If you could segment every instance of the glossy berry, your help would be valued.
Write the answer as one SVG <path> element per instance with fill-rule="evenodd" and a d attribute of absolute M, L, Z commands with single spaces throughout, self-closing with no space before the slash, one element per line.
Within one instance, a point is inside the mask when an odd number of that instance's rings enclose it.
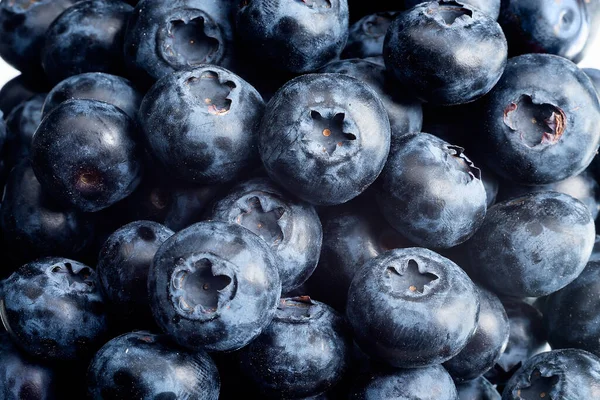
<path fill-rule="evenodd" d="M 362 350 L 373 359 L 385 362 L 395 367 L 412 368 L 429 366 L 447 361 L 458 354 L 467 344 L 476 328 L 480 304 L 477 289 L 464 271 L 451 261 L 429 250 L 422 248 L 409 248 L 389 251 L 366 262 L 356 274 L 349 289 L 346 314 L 353 331 L 355 340 Z M 449 314 L 448 310 L 461 310 Z"/>
<path fill-rule="evenodd" d="M 22 75 L 20 75 L 6 82 L 0 89 L 0 109 L 4 114 L 5 119 L 15 107 L 26 101 L 36 94 L 37 94 L 45 90 L 39 87 L 45 85 L 34 82 Z"/>
<path fill-rule="evenodd" d="M 160 328 L 171 336 L 178 344 L 193 350 L 204 349 L 211 351 L 233 351 L 245 346 L 259 335 L 272 320 L 281 295 L 281 285 L 274 257 L 269 246 L 258 236 L 239 225 L 213 221 L 208 221 L 195 224 L 175 234 L 160 246 L 153 261 L 148 278 L 148 289 L 151 307 L 155 319 Z"/>
<path fill-rule="evenodd" d="M 207 353 L 201 350 L 190 352 L 184 351 L 176 346 L 166 335 L 158 335 L 143 331 L 136 331 L 119 336 L 106 343 L 94 357 L 88 368 L 87 380 L 88 394 L 92 399 L 147 399 L 174 400 L 180 398 L 204 400 L 215 400 L 219 399 L 220 383 L 219 376 L 216 366 Z"/>
<path fill-rule="evenodd" d="M 43 258 L 24 265 L 15 272 L 3 283 L 4 298 L 0 305 L 0 313 L 3 325 L 16 343 L 30 355 L 43 359 L 62 361 L 87 361 L 102 344 L 107 332 L 107 317 L 105 313 L 105 306 L 98 287 L 95 272 L 84 264 L 64 258 Z"/>
<path fill-rule="evenodd" d="M 5 160 L 11 167 L 26 158 L 29 158 L 32 138 L 42 119 L 42 110 L 46 95 L 44 94 L 38 94 L 16 106 L 6 118 L 7 131 L 6 144 L 4 150 Z"/>
<path fill-rule="evenodd" d="M 383 168 L 389 151 L 390 137 L 389 121 L 385 108 L 374 90 L 357 79 L 341 74 L 307 74 L 294 79 L 283 86 L 269 102 L 261 124 L 259 136 L 259 152 L 266 170 L 271 178 L 293 194 L 308 202 L 319 205 L 334 205 L 346 202 L 357 196 L 373 183 Z"/>
<path fill-rule="evenodd" d="M 491 18 L 496 19 L 498 18 L 500 11 L 501 0 L 458 0 L 457 3 L 471 6 L 480 10 L 483 12 L 488 14 Z M 420 0 L 404 0 L 404 4 L 406 8 L 411 8 L 423 2 Z"/>

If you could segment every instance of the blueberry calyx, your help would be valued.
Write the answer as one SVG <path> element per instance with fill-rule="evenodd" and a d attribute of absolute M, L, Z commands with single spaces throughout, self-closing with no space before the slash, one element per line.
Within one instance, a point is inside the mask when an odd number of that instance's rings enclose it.
<path fill-rule="evenodd" d="M 543 374 L 539 369 L 535 369 L 531 375 L 529 381 L 522 385 L 517 386 L 513 391 L 513 394 L 516 394 L 516 397 L 524 400 L 536 400 L 541 399 L 554 400 L 553 394 L 551 393 L 559 381 L 559 377 L 551 373 Z"/>
<path fill-rule="evenodd" d="M 466 171 L 471 177 L 472 179 L 476 179 L 481 180 L 481 170 L 477 167 L 474 164 L 464 153 L 464 148 L 458 146 L 450 145 L 446 145 L 445 147 L 449 154 L 456 158 L 460 164 Z"/>
<path fill-rule="evenodd" d="M 322 148 L 322 152 L 331 155 L 340 147 L 344 146 L 347 142 L 356 140 L 356 135 L 348 132 L 344 132 L 344 126 L 345 113 L 335 113 L 333 117 L 325 117 L 319 112 L 315 110 L 311 110 L 310 115 L 312 119 L 314 128 L 310 141 L 311 140 L 319 144 Z"/>
<path fill-rule="evenodd" d="M 322 8 L 331 8 L 331 1 L 329 0 L 295 0 L 305 4 L 308 7 L 313 9 Z"/>
<path fill-rule="evenodd" d="M 472 18 L 473 12 L 462 4 L 455 1 L 447 1 L 441 0 L 437 2 L 433 2 L 427 11 L 428 14 L 433 15 L 434 19 L 444 25 L 449 27 L 454 25 L 457 21 L 457 20 L 462 21 Z"/>
<path fill-rule="evenodd" d="M 318 319 L 323 314 L 324 310 L 319 303 L 314 302 L 309 296 L 296 296 L 298 297 L 284 298 L 280 299 L 274 319 L 280 321 L 290 323 L 307 323 L 311 320 Z"/>
<path fill-rule="evenodd" d="M 436 274 L 430 273 L 421 270 L 417 261 L 413 259 L 409 259 L 407 263 L 403 266 L 393 265 L 389 266 L 386 270 L 386 276 L 388 283 L 392 288 L 394 293 L 401 294 L 405 294 L 410 293 L 418 295 L 425 294 L 425 291 L 433 285 L 439 278 Z"/>
<path fill-rule="evenodd" d="M 284 234 L 280 225 L 280 222 L 286 211 L 284 207 L 274 206 L 270 207 L 266 205 L 256 196 L 252 196 L 246 200 L 244 207 L 240 209 L 241 213 L 236 217 L 236 222 L 261 237 L 267 243 L 273 247 L 283 242 L 284 238 Z"/>
<path fill-rule="evenodd" d="M 236 87 L 235 83 L 227 80 L 222 83 L 217 72 L 209 70 L 204 70 L 199 77 L 193 76 L 184 81 L 189 87 L 190 92 L 201 100 L 207 107 L 204 111 L 213 115 L 224 115 L 228 113 L 231 107 L 232 101 L 229 97 L 231 93 Z"/>

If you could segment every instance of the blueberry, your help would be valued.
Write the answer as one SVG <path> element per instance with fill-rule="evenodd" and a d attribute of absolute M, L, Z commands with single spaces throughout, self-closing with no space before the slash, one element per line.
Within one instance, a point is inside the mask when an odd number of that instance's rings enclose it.
<path fill-rule="evenodd" d="M 42 359 L 72 361 L 78 360 L 85 361 L 103 344 L 107 330 L 107 317 L 105 313 L 105 305 L 98 289 L 95 271 L 79 262 L 68 259 L 55 257 L 40 259 L 24 265 L 11 275 L 3 284 L 3 299 L 0 303 L 0 315 L 3 325 L 17 344 L 29 354 Z"/>
<path fill-rule="evenodd" d="M 142 99 L 142 95 L 129 80 L 121 77 L 99 72 L 90 72 L 69 77 L 57 84 L 48 94 L 45 100 L 42 113 L 45 117 L 55 108 L 60 104 L 70 99 L 86 99 L 103 101 L 114 105 L 123 111 L 134 120 L 137 118 L 137 113 Z"/>
<path fill-rule="evenodd" d="M 593 399 L 598 398 L 598 392 L 600 388 L 598 381 L 600 374 L 600 359 L 592 354 L 582 350 L 574 349 L 566 349 L 562 350 L 555 350 L 539 354 L 529 359 L 510 380 L 503 392 L 502 400 L 530 400 L 543 398 L 554 399 Z"/>
<path fill-rule="evenodd" d="M 40 88 L 39 85 L 26 78 L 22 75 L 19 75 L 4 84 L 0 89 L 0 109 L 4 114 L 4 119 L 8 116 L 12 110 L 23 102 L 28 100 L 36 94 L 43 92 L 45 88 Z"/>
<path fill-rule="evenodd" d="M 496 19 L 498 18 L 500 11 L 501 0 L 460 0 L 456 2 L 462 5 L 469 5 L 489 15 L 491 18 Z M 404 0 L 404 4 L 406 8 L 411 8 L 423 2 L 420 0 Z"/>
<path fill-rule="evenodd" d="M 506 179 L 522 184 L 535 185 L 552 183 L 580 173 L 589 165 L 596 153 L 600 140 L 600 130 L 596 129 L 595 121 L 600 120 L 600 105 L 598 96 L 589 78 L 573 63 L 561 57 L 544 54 L 529 54 L 510 59 L 502 78 L 485 100 L 481 140 L 483 148 L 482 157 L 494 171 Z"/>
<path fill-rule="evenodd" d="M 147 281 L 151 263 L 157 250 L 174 232 L 158 223 L 149 221 L 135 221 L 124 226 L 117 230 L 107 239 L 102 248 L 99 255 L 97 269 L 98 280 L 106 302 L 110 304 L 112 315 L 119 319 L 122 325 L 138 328 L 143 327 L 152 327 L 153 320 L 148 299 Z"/>
<path fill-rule="evenodd" d="M 68 257 L 77 257 L 87 252 L 92 247 L 95 231 L 95 225 L 93 220 L 88 216 L 71 208 L 61 206 L 43 190 L 34 173 L 29 160 L 25 159 L 12 169 L 5 187 L 0 214 L 0 224 L 2 228 L 4 244 L 11 251 L 7 256 L 21 263 L 33 260 L 37 258 L 59 254 Z"/>
<path fill-rule="evenodd" d="M 145 96 L 140 109 L 140 121 L 151 153 L 170 173 L 181 179 L 202 184 L 225 182 L 234 180 L 244 171 L 258 163 L 257 140 L 257 127 L 264 110 L 264 103 L 259 93 L 240 77 L 225 69 L 214 65 L 205 65 L 194 69 L 169 74 L 155 84 Z"/>
<path fill-rule="evenodd" d="M 91 212 L 103 209 L 126 197 L 136 188 L 141 178 L 142 168 L 140 147 L 137 143 L 137 135 L 135 123 L 122 111 L 113 105 L 99 101 L 78 99 L 66 101 L 56 108 L 43 120 L 33 138 L 31 154 L 33 168 L 40 183 L 45 190 L 62 203 L 71 205 L 79 210 Z"/>
<path fill-rule="evenodd" d="M 583 71 L 592 81 L 593 84 L 597 91 L 598 92 L 600 92 L 600 70 L 592 68 L 584 68 Z"/>
<path fill-rule="evenodd" d="M 355 400 L 406 399 L 433 400 L 457 400 L 457 392 L 456 387 L 451 378 L 444 368 L 438 365 L 433 365 L 425 368 L 407 369 L 398 369 L 373 373 L 368 378 L 368 382 L 356 385 L 348 399 Z"/>
<path fill-rule="evenodd" d="M 329 73 L 341 73 L 358 79 L 369 85 L 378 95 L 387 111 L 390 123 L 391 132 L 392 136 L 399 136 L 415 132 L 420 132 L 422 127 L 423 117 L 421 103 L 412 97 L 411 94 L 405 93 L 398 89 L 396 85 L 387 78 L 385 72 L 385 67 L 374 63 L 369 60 L 354 59 L 331 62 L 320 70 L 320 72 Z"/>
<path fill-rule="evenodd" d="M 600 261 L 600 235 L 597 234 L 591 256 L 590 255 L 589 261 Z"/>
<path fill-rule="evenodd" d="M 266 170 L 270 177 L 299 198 L 316 205 L 332 205 L 344 203 L 357 196 L 373 183 L 381 171 L 388 155 L 390 142 L 390 127 L 385 107 L 373 89 L 356 79 L 345 75 L 328 73 L 324 74 L 307 74 L 294 79 L 283 86 L 269 102 L 262 120 L 259 135 L 259 152 Z"/>
<path fill-rule="evenodd" d="M 368 15 L 355 22 L 350 26 L 347 43 L 342 53 L 341 57 L 346 59 L 375 57 L 383 55 L 383 44 L 385 36 L 390 24 L 399 13 L 396 11 L 385 11 Z"/>
<path fill-rule="evenodd" d="M 7 132 L 7 141 L 6 146 L 3 151 L 4 153 L 4 160 L 11 166 L 16 165 L 21 159 L 29 158 L 32 138 L 42 119 L 42 109 L 46 96 L 45 94 L 38 94 L 33 96 L 28 100 L 23 102 L 14 108 L 6 118 Z"/>
<path fill-rule="evenodd" d="M 324 392 L 340 381 L 347 367 L 351 345 L 351 338 L 342 316 L 326 305 L 306 297 L 282 298 L 272 323 L 256 339 L 240 351 L 241 370 L 246 373 L 268 398 L 303 398 L 317 395 Z"/>
<path fill-rule="evenodd" d="M 277 0 L 240 0 L 236 20 L 236 29 L 239 40 L 247 51 L 247 59 L 250 54 L 260 63 L 274 66 L 279 69 L 296 73 L 305 73 L 314 71 L 338 57 L 346 44 L 349 20 L 347 0 L 315 0 L 299 1 Z"/>
<path fill-rule="evenodd" d="M 465 348 L 455 357 L 443 364 L 456 383 L 472 380 L 482 375 L 493 367 L 499 359 L 508 343 L 510 330 L 508 317 L 500 300 L 492 293 L 479 287 L 480 312 L 476 331 Z"/>
<path fill-rule="evenodd" d="M 258 336 L 272 320 L 280 297 L 281 285 L 274 257 L 269 246 L 258 236 L 239 225 L 213 221 L 196 223 L 175 234 L 161 245 L 154 258 L 148 278 L 148 288 L 153 315 L 160 328 L 174 338 L 177 343 L 193 350 L 202 348 L 211 351 L 234 351 L 246 345 Z"/>
<path fill-rule="evenodd" d="M 491 383 L 481 376 L 479 378 L 456 385 L 458 396 L 458 400 L 501 400 L 501 396 Z"/>
<path fill-rule="evenodd" d="M 481 178 L 480 171 L 464 153 L 464 149 L 450 144 L 429 134 L 423 133 L 414 133 L 401 137 L 394 137 L 388 160 L 376 187 L 377 199 L 382 214 L 391 225 L 409 239 L 421 246 L 441 248 L 449 248 L 464 242 L 473 235 L 483 222 L 486 211 L 486 193 Z"/>
<path fill-rule="evenodd" d="M 384 57 L 386 66 L 397 80 L 422 100 L 436 104 L 447 105 L 468 103 L 477 99 L 489 92 L 499 80 L 506 64 L 507 52 L 507 43 L 499 24 L 488 15 L 478 9 L 466 4 L 453 1 L 440 0 L 421 4 L 399 15 L 389 27 L 384 43 Z"/>
<path fill-rule="evenodd" d="M 219 399 L 220 383 L 219 376 L 216 366 L 208 354 L 201 350 L 190 352 L 184 351 L 173 344 L 166 335 L 158 335 L 143 331 L 137 331 L 118 336 L 104 345 L 95 356 L 89 366 L 87 380 L 89 397 L 95 399 L 140 399 L 173 400 L 181 398 L 203 400 L 215 400 Z"/>
<path fill-rule="evenodd" d="M 125 38 L 125 53 L 128 70 L 132 72 L 141 83 L 149 84 L 173 72 L 198 67 L 204 64 L 220 65 L 229 68 L 233 58 L 233 28 L 230 19 L 232 3 L 215 0 L 178 0 L 166 2 L 162 0 L 141 0 L 137 4 L 129 20 Z"/>
<path fill-rule="evenodd" d="M 424 367 L 444 362 L 455 356 L 466 346 L 476 329 L 480 304 L 477 289 L 464 271 L 451 261 L 429 250 L 421 248 L 408 248 L 388 251 L 366 262 L 356 274 L 349 289 L 346 314 L 354 333 L 354 338 L 362 350 L 374 359 L 385 362 L 395 367 L 406 368 Z"/>
<path fill-rule="evenodd" d="M 498 294 L 515 297 L 537 297 L 553 293 L 573 281 L 583 270 L 591 254 L 595 238 L 594 222 L 588 210 L 583 203 L 567 195 L 556 192 L 539 192 L 496 204 L 489 209 L 482 226 L 467 244 L 467 249 L 470 262 L 469 271 L 474 278 Z"/>
<path fill-rule="evenodd" d="M 309 204 L 294 198 L 284 192 L 267 178 L 256 178 L 236 185 L 227 196 L 215 202 L 211 215 L 211 219 L 239 224 L 261 237 L 273 251 L 282 284 L 282 292 L 287 293 L 304 283 L 316 268 L 320 253 L 323 234 L 320 220 L 313 206 Z"/>
<path fill-rule="evenodd" d="M 42 66 L 50 81 L 57 82 L 74 75 L 89 72 L 102 72 L 122 75 L 125 71 L 125 64 L 123 54 L 123 46 L 125 30 L 128 19 L 133 10 L 131 6 L 121 1 L 115 0 L 88 0 L 78 2 L 60 15 L 50 26 L 46 34 L 44 46 L 42 52 Z"/>

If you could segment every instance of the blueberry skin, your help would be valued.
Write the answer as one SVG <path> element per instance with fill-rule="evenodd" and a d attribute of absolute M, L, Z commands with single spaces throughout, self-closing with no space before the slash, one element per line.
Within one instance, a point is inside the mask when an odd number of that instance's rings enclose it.
<path fill-rule="evenodd" d="M 16 106 L 6 118 L 7 132 L 7 142 L 4 150 L 4 160 L 11 166 L 26 158 L 28 158 L 30 154 L 32 138 L 42 119 L 42 109 L 46 96 L 45 94 L 36 94 L 29 99 Z"/>
<path fill-rule="evenodd" d="M 305 398 L 323 393 L 340 381 L 346 370 L 349 359 L 351 346 L 351 337 L 342 316 L 325 304 L 305 297 L 282 298 L 277 309 L 272 323 L 256 339 L 240 351 L 241 370 L 251 378 L 265 396 L 276 399 L 287 398 Z"/>
<path fill-rule="evenodd" d="M 531 193 L 547 191 L 554 191 L 567 194 L 581 201 L 587 207 L 595 221 L 600 209 L 600 187 L 592 175 L 589 171 L 585 171 L 580 174 L 573 176 L 561 181 L 545 185 L 530 186 L 520 185 L 505 181 L 501 184 L 499 199 L 501 201 L 516 198 Z"/>
<path fill-rule="evenodd" d="M 481 227 L 467 244 L 467 250 L 470 263 L 469 271 L 475 279 L 499 295 L 518 297 L 538 297 L 550 294 L 562 288 L 574 280 L 583 270 L 591 254 L 595 239 L 595 230 L 594 223 L 588 210 L 583 203 L 567 195 L 556 192 L 540 192 L 499 203 L 490 208 Z"/>
<path fill-rule="evenodd" d="M 312 72 L 338 57 L 345 46 L 348 36 L 349 14 L 347 0 L 318 0 L 303 2 L 299 1 L 269 0 L 246 1 L 240 0 L 236 18 L 236 26 L 237 36 L 248 53 L 261 62 L 289 72 L 300 73 Z"/>
<path fill-rule="evenodd" d="M 390 140 L 390 125 L 384 105 L 372 88 L 356 79 L 345 75 L 328 73 L 303 75 L 292 80 L 282 87 L 269 102 L 260 125 L 259 140 L 259 153 L 269 177 L 302 200 L 318 205 L 337 205 L 348 201 L 357 196 L 373 183 L 383 168 L 389 152 Z"/>
<path fill-rule="evenodd" d="M 290 196 L 278 187 L 267 178 L 255 178 L 239 184 L 232 189 L 228 195 L 214 203 L 210 219 L 241 225 L 261 237 L 273 251 L 282 284 L 282 292 L 286 293 L 302 285 L 311 275 L 316 267 L 321 249 L 323 235 L 321 223 L 313 206 Z"/>
<path fill-rule="evenodd" d="M 174 232 L 159 223 L 148 221 L 136 221 L 128 224 L 115 231 L 105 242 L 100 252 L 96 271 L 103 295 L 106 301 L 110 306 L 112 314 L 128 326 L 137 327 L 152 327 L 153 319 L 148 298 L 147 281 L 151 263 L 157 250 Z"/>
<path fill-rule="evenodd" d="M 421 246 L 440 248 L 451 248 L 468 240 L 482 224 L 486 213 L 487 203 L 486 191 L 481 180 L 481 172 L 464 154 L 464 149 L 450 144 L 428 133 L 414 133 L 401 137 L 393 137 L 389 158 L 376 186 L 377 202 L 383 215 L 390 224 L 409 239 Z"/>
<path fill-rule="evenodd" d="M 508 317 L 500 300 L 496 295 L 482 288 L 478 288 L 480 301 L 480 312 L 476 332 L 463 350 L 453 358 L 443 364 L 455 382 L 459 383 L 475 379 L 494 367 L 507 346 L 510 330 Z"/>
<path fill-rule="evenodd" d="M 70 99 L 84 99 L 104 101 L 119 108 L 134 120 L 137 118 L 137 113 L 139 109 L 143 96 L 135 87 L 131 81 L 119 76 L 98 72 L 90 72 L 69 77 L 57 84 L 48 94 L 43 105 L 42 115 L 46 116 L 55 108 L 60 104 Z"/>
<path fill-rule="evenodd" d="M 600 359 L 592 354 L 578 349 L 565 349 L 563 350 L 555 350 L 539 354 L 530 358 L 509 381 L 503 392 L 502 400 L 535 399 L 547 396 L 551 399 L 596 399 L 600 390 Z"/>
<path fill-rule="evenodd" d="M 472 102 L 489 92 L 499 80 L 505 67 L 507 58 L 507 43 L 501 28 L 496 21 L 478 9 L 466 4 L 447 1 L 432 1 L 417 6 L 399 15 L 391 24 L 385 38 L 383 52 L 386 67 L 400 83 L 422 100 L 439 105 L 454 105 Z"/>
<path fill-rule="evenodd" d="M 203 184 L 220 183 L 234 180 L 243 172 L 258 163 L 257 140 L 257 128 L 265 106 L 260 94 L 248 83 L 230 71 L 214 65 L 204 65 L 188 71 L 175 72 L 158 81 L 144 97 L 140 110 L 140 122 L 151 153 L 170 173 L 183 180 Z"/>
<path fill-rule="evenodd" d="M 378 400 L 382 399 L 395 400 L 415 399 L 424 400 L 457 400 L 457 392 L 456 387 L 451 378 L 444 368 L 439 365 L 433 365 L 425 368 L 391 370 L 383 372 L 373 373 L 369 376 L 369 381 L 357 387 L 355 387 L 349 397 L 350 400 Z"/>
<path fill-rule="evenodd" d="M 258 336 L 272 320 L 281 295 L 281 284 L 274 256 L 269 247 L 261 238 L 239 225 L 215 221 L 207 221 L 198 223 L 178 232 L 161 245 L 154 258 L 148 278 L 148 289 L 151 307 L 155 320 L 162 330 L 172 336 L 177 343 L 192 350 L 203 349 L 210 351 L 232 351 L 242 348 Z"/>
<path fill-rule="evenodd" d="M 464 5 L 468 5 L 480 10 L 488 15 L 495 20 L 498 18 L 500 12 L 501 0 L 467 0 L 465 1 L 458 1 L 459 4 Z M 413 7 L 421 3 L 421 0 L 404 0 L 404 6 L 408 9 Z"/>
<path fill-rule="evenodd" d="M 176 71 L 199 67 L 204 64 L 212 64 L 230 68 L 234 59 L 233 42 L 233 22 L 230 17 L 233 2 L 224 2 L 217 0 L 176 0 L 167 2 L 160 0 L 140 0 L 136 6 L 128 22 L 124 46 L 128 72 L 132 71 L 140 83 L 150 85 L 155 81 Z"/>
<path fill-rule="evenodd" d="M 79 2 L 62 13 L 50 26 L 46 34 L 44 46 L 42 52 L 42 66 L 50 81 L 59 82 L 70 76 L 88 72 L 102 72 L 120 75 L 126 73 L 123 52 L 124 35 L 128 19 L 134 8 L 119 0 L 89 0 Z"/>
<path fill-rule="evenodd" d="M 600 262 L 594 261 L 588 263 L 585 269 L 577 279 L 559 291 L 552 294 L 546 298 L 545 306 L 548 312 L 544 313 L 544 324 L 548 333 L 548 341 L 553 349 L 576 348 L 588 351 L 598 356 L 600 352 L 600 326 L 597 316 L 597 308 L 600 303 L 599 299 L 600 287 Z M 566 325 L 564 321 L 570 321 Z"/>
<path fill-rule="evenodd" d="M 2 229 L 4 243 L 9 253 L 5 255 L 21 263 L 31 261 L 37 258 L 46 256 L 61 255 L 67 257 L 75 257 L 80 256 L 90 249 L 95 235 L 95 223 L 89 216 L 68 207 L 61 206 L 43 190 L 33 171 L 30 163 L 26 158 L 12 169 L 5 187 L 0 212 L 0 225 Z"/>
<path fill-rule="evenodd" d="M 554 54 L 568 59 L 572 59 L 582 52 L 588 39 L 591 27 L 588 14 L 585 5 L 585 1 L 572 0 L 557 2 L 550 2 L 542 0 L 533 0 L 525 2 L 514 0 L 503 0 L 500 12 L 499 21 L 506 35 L 509 45 L 509 51 L 511 55 L 516 55 L 532 53 L 545 53 Z"/>
<path fill-rule="evenodd" d="M 341 55 L 344 59 L 376 57 L 383 55 L 383 44 L 386 33 L 391 23 L 399 13 L 398 11 L 383 11 L 368 15 L 355 22 L 350 26 L 347 43 Z"/>
<path fill-rule="evenodd" d="M 597 125 L 600 114 L 599 99 L 591 80 L 573 63 L 561 57 L 545 54 L 529 54 L 510 59 L 501 80 L 485 99 L 483 119 L 482 146 L 482 157 L 495 172 L 506 179 L 525 185 L 536 185 L 552 183 L 580 173 L 590 164 L 597 151 L 600 140 L 600 130 Z"/>
<path fill-rule="evenodd" d="M 591 256 L 590 255 L 589 261 L 600 261 L 600 235 L 596 235 L 595 241 Z"/>
<path fill-rule="evenodd" d="M 367 261 L 390 249 L 412 247 L 416 246 L 401 235 L 387 223 L 376 207 L 372 207 L 373 198 L 362 195 L 349 203 L 327 209 L 320 215 L 323 227 L 323 243 L 318 265 L 306 284 L 308 291 L 312 297 L 333 307 L 340 312 L 344 312 L 347 301 L 348 290 L 355 274 Z"/>
<path fill-rule="evenodd" d="M 215 400 L 219 399 L 220 381 L 216 366 L 208 354 L 200 349 L 194 352 L 181 351 L 166 335 L 158 335 L 145 331 L 139 331 L 124 334 L 113 339 L 104 345 L 94 357 L 88 368 L 87 380 L 88 384 L 88 394 L 91 399 L 149 399 L 174 400 L 180 398 L 204 400 Z"/>
<path fill-rule="evenodd" d="M 582 68 L 583 72 L 591 79 L 593 84 L 597 91 L 597 92 L 600 91 L 600 70 L 592 68 Z"/>
<path fill-rule="evenodd" d="M 458 396 L 458 400 L 501 400 L 501 396 L 491 383 L 481 376 L 479 378 L 456 385 Z"/>
<path fill-rule="evenodd" d="M 422 248 L 408 248 L 388 251 L 366 262 L 356 274 L 349 289 L 346 314 L 353 331 L 355 341 L 365 353 L 374 359 L 401 368 L 413 368 L 429 366 L 442 363 L 454 357 L 466 346 L 476 329 L 480 305 L 477 289 L 464 271 L 451 261 L 429 250 Z"/>
<path fill-rule="evenodd" d="M 66 258 L 49 257 L 36 260 L 22 266 L 5 281 L 3 287 L 3 301 L 0 305 L 0 313 L 3 325 L 10 334 L 12 339 L 24 350 L 36 358 L 57 361 L 86 361 L 104 342 L 107 331 L 107 317 L 105 313 L 105 306 L 98 286 L 95 271 L 83 264 Z"/>
<path fill-rule="evenodd" d="M 10 114 L 13 109 L 36 94 L 41 92 L 45 89 L 38 87 L 39 85 L 26 78 L 22 75 L 19 75 L 4 84 L 0 89 L 0 109 L 3 113 L 5 118 Z"/>
<path fill-rule="evenodd" d="M 386 75 L 386 71 L 384 65 L 379 65 L 367 60 L 357 59 L 333 61 L 321 69 L 320 72 L 327 73 L 341 73 L 358 79 L 369 85 L 377 94 L 382 101 L 387 111 L 389 119 L 391 132 L 392 136 L 398 136 L 421 131 L 423 120 L 423 115 L 421 103 L 417 100 L 413 98 L 411 94 L 403 93 Z"/>
<path fill-rule="evenodd" d="M 0 397 L 4 400 L 14 400 L 29 399 L 50 400 L 55 398 L 55 374 L 53 370 L 47 366 L 33 360 L 20 351 L 10 339 L 9 334 L 3 333 L 0 336 Z"/>
<path fill-rule="evenodd" d="M 3 1 L 0 5 L 0 57 L 15 68 L 28 76 L 36 77 L 42 74 L 41 61 L 41 53 L 48 28 L 55 19 L 65 10 L 75 4 L 77 0 L 44 0 L 32 2 L 28 0 L 19 0 L 15 1 Z"/>
<path fill-rule="evenodd" d="M 137 141 L 137 126 L 123 111 L 110 104 L 93 100 L 76 99 L 64 102 L 56 108 L 42 121 L 32 140 L 31 158 L 34 171 L 43 188 L 59 201 L 85 212 L 94 212 L 106 208 L 131 194 L 139 183 L 142 173 L 141 149 Z"/>

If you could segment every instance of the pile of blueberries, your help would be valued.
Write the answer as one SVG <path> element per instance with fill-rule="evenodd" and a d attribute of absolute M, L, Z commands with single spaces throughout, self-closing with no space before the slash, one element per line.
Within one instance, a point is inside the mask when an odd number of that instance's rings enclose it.
<path fill-rule="evenodd" d="M 259 399 L 600 400 L 600 246 L 594 222 L 600 209 L 600 98 L 600 70 L 578 68 L 600 26 L 600 0 L 403 0 L 392 6 L 383 0 L 0 0 L 0 57 L 22 73 L 0 89 L 0 184 L 4 188 L 0 211 L 0 400 L 102 399 L 147 400 Z"/>

